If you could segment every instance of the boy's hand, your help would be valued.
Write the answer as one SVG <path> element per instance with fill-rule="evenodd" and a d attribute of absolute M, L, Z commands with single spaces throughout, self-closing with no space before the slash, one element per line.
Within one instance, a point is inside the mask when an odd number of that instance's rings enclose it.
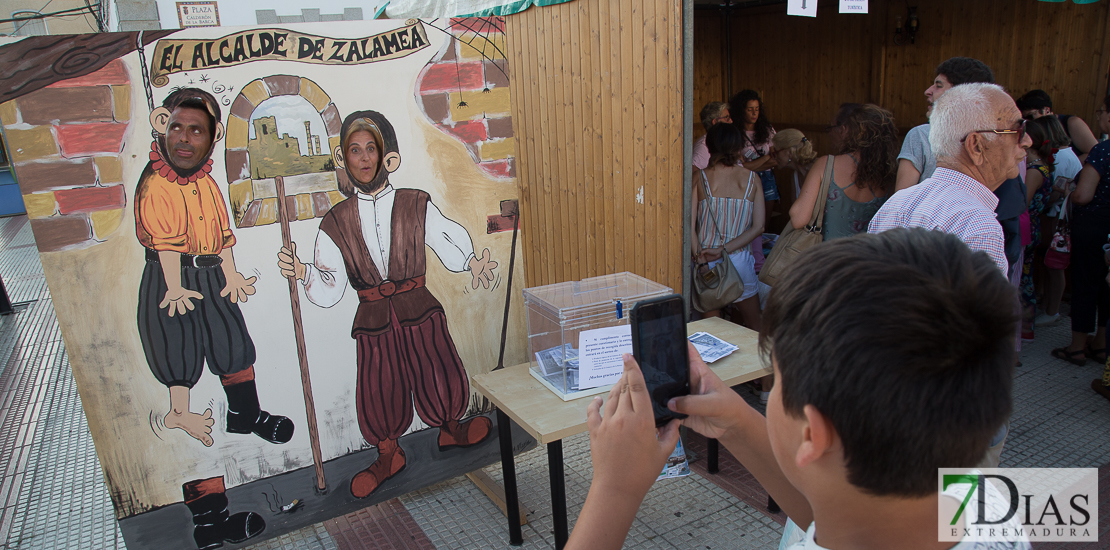
<path fill-rule="evenodd" d="M 244 278 L 240 272 L 233 272 L 226 276 L 227 283 L 220 293 L 220 297 L 229 297 L 232 302 L 246 302 L 249 295 L 253 295 L 256 291 L 253 284 L 257 279 L 257 277 Z"/>
<path fill-rule="evenodd" d="M 679 422 L 672 421 L 657 432 L 651 401 L 643 376 L 638 365 L 631 355 L 624 354 L 624 375 L 612 389 L 605 407 L 605 416 L 601 415 L 602 400 L 599 396 L 589 404 L 587 414 L 594 474 L 593 484 L 601 491 L 620 493 L 625 499 L 634 499 L 638 505 L 663 469 L 667 459 L 677 445 Z"/>
<path fill-rule="evenodd" d="M 191 300 L 195 299 L 200 300 L 204 297 L 198 292 L 178 286 L 174 288 L 168 288 L 163 300 L 159 303 L 159 308 L 168 308 L 168 316 L 173 317 L 177 314 L 185 315 L 188 311 L 192 311 L 195 307 Z"/>
<path fill-rule="evenodd" d="M 689 415 L 681 422 L 686 426 L 709 438 L 719 438 L 734 427 L 741 415 L 737 414 L 737 409 L 747 405 L 742 398 L 722 382 L 718 376 L 709 369 L 691 342 L 689 346 L 691 390 L 691 395 L 672 398 L 668 404 L 669 410 Z"/>

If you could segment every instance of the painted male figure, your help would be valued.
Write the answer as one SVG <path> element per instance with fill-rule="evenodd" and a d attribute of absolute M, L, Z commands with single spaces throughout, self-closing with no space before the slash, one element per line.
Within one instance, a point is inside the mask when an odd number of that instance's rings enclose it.
<path fill-rule="evenodd" d="M 211 446 L 212 410 L 194 414 L 189 407 L 190 389 L 199 381 L 205 362 L 214 374 L 219 375 L 227 398 L 227 433 L 254 434 L 271 443 L 288 443 L 295 427 L 288 418 L 261 411 L 254 380 L 255 349 L 238 304 L 254 292 L 255 276 L 248 279 L 236 270 L 231 247 L 235 244 L 223 196 L 210 174 L 212 146 L 224 136 L 217 100 L 202 89 L 186 88 L 172 92 L 149 117 L 158 137 L 152 144 L 149 159 L 135 191 L 136 236 L 146 250 L 146 263 L 139 291 L 138 329 L 148 364 L 155 377 L 169 389 L 170 409 L 164 420 L 167 427 L 181 429 L 207 446 Z"/>
<path fill-rule="evenodd" d="M 319 306 L 330 307 L 340 300 L 348 282 L 358 293 L 359 303 L 351 333 L 357 344 L 356 413 L 364 440 L 378 448 L 377 460 L 353 478 L 350 491 L 357 498 L 366 497 L 405 466 L 406 457 L 397 440 L 411 426 L 414 408 L 426 425 L 439 428 L 438 447 L 469 446 L 487 438 L 492 423 L 482 415 L 460 423 L 469 401 L 469 386 L 466 372 L 450 335 L 443 307 L 425 286 L 426 245 L 432 249 L 446 268 L 454 272 L 471 271 L 473 289 L 480 284 L 488 288 L 496 266 L 487 249 L 477 259 L 470 236 L 464 227 L 444 216 L 423 190 L 392 188 L 387 176 L 401 165 L 394 128 L 382 114 L 364 110 L 348 116 L 341 127 L 341 144 L 334 152 L 337 166 L 343 167 L 356 192 L 330 210 L 321 223 L 312 264 L 300 263 L 294 250 L 282 249 L 278 256 L 281 273 L 302 280 L 307 298 Z"/>

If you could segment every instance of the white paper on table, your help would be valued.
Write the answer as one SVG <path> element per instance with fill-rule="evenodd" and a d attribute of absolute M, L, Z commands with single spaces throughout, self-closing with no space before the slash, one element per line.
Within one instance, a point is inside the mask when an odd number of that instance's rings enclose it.
<path fill-rule="evenodd" d="M 788 0 L 788 4 L 787 11 L 788 15 L 800 16 L 817 17 L 817 0 Z"/>
<path fill-rule="evenodd" d="M 698 332 L 689 336 L 688 339 L 695 347 L 699 354 L 706 363 L 711 363 L 736 351 L 738 347 L 706 332 Z"/>
<path fill-rule="evenodd" d="M 632 353 L 631 325 L 616 326 L 584 331 L 580 333 L 578 350 L 579 356 L 579 388 L 583 390 L 617 382 L 623 373 L 623 353 Z"/>
<path fill-rule="evenodd" d="M 839 13 L 851 13 L 864 14 L 868 13 L 868 0 L 839 0 Z"/>

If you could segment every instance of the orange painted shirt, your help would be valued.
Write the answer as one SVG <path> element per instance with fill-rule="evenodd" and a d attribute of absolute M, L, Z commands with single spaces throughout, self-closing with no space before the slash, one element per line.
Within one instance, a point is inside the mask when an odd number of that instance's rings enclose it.
<path fill-rule="evenodd" d="M 223 196 L 212 177 L 206 174 L 192 182 L 181 180 L 172 183 L 156 171 L 140 181 L 136 190 L 135 211 L 137 237 L 142 246 L 158 251 L 171 251 L 197 255 L 218 255 L 222 250 L 235 245 L 235 238 L 231 231 Z"/>

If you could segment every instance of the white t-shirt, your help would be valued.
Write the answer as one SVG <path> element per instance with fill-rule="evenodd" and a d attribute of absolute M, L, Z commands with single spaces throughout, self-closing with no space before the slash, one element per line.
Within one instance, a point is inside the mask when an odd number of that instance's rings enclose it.
<path fill-rule="evenodd" d="M 1011 541 L 996 541 L 984 540 L 972 530 L 971 534 L 952 546 L 950 550 L 1030 550 L 1031 546 L 1027 537 L 1021 537 Z M 787 550 L 827 550 L 815 542 L 815 535 L 816 531 L 815 522 L 810 524 L 803 540 L 787 547 Z M 966 484 L 953 484 L 941 495 L 953 498 L 958 502 L 962 502 L 970 486 Z M 996 508 L 1007 499 L 998 494 L 999 498 L 987 498 L 988 517 L 1001 517 L 1007 510 Z M 1009 520 L 999 525 L 993 526 L 996 530 L 1007 529 L 1011 532 L 1015 532 L 1021 527 L 1017 514 Z M 987 483 L 988 491 L 992 493 L 998 493 L 997 489 L 992 483 Z M 973 495 L 970 502 L 977 502 L 977 496 Z"/>
<path fill-rule="evenodd" d="M 1069 180 L 1074 180 L 1082 168 L 1082 164 L 1070 146 L 1057 151 L 1055 159 L 1055 178 L 1063 177 Z"/>
<path fill-rule="evenodd" d="M 1055 181 L 1051 183 L 1055 186 L 1057 184 L 1066 191 L 1078 175 L 1082 168 L 1082 164 L 1071 147 L 1066 147 L 1058 151 L 1055 158 Z M 1050 205 L 1046 211 L 1046 215 L 1051 218 L 1059 216 L 1063 202 L 1062 197 Z"/>

